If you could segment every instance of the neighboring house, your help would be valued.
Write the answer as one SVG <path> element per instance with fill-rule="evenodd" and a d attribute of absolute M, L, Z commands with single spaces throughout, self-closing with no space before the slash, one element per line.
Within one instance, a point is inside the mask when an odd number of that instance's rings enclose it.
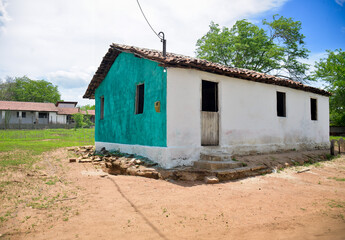
<path fill-rule="evenodd" d="M 20 128 L 24 126 L 33 125 L 52 125 L 64 124 L 64 125 L 73 123 L 72 119 L 72 115 L 76 113 L 81 112 L 79 108 L 76 108 L 77 102 L 57 102 L 56 104 L 50 103 L 27 102 L 7 101 L 0 101 L 0 128 L 7 128 L 7 125 L 13 125 L 9 128 Z M 94 118 L 94 111 L 92 117 L 92 110 L 89 114 L 90 118 Z"/>
<path fill-rule="evenodd" d="M 4 124 L 6 117 L 8 120 L 7 124 L 47 124 L 51 123 L 53 124 L 57 123 L 57 114 L 58 110 L 53 103 L 24 102 L 10 101 L 0 101 L 0 107 L 1 115 L 0 124 Z M 7 111 L 7 116 L 5 115 Z"/>
<path fill-rule="evenodd" d="M 83 98 L 96 99 L 96 124 L 95 133 L 96 149 L 99 150 L 104 147 L 109 150 L 118 150 L 147 157 L 168 168 L 180 165 L 188 165 L 199 159 L 200 153 L 217 153 L 238 154 L 261 153 L 274 151 L 329 148 L 329 92 L 320 89 L 304 85 L 298 82 L 260 73 L 250 70 L 230 67 L 204 60 L 168 53 L 165 57 L 158 51 L 122 45 L 113 44 L 109 49 L 89 85 Z"/>

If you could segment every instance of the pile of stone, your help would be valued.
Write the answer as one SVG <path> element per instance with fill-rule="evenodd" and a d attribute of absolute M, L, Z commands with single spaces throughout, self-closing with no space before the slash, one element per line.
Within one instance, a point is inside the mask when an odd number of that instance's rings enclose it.
<path fill-rule="evenodd" d="M 94 146 L 84 146 L 82 147 L 70 148 L 67 150 L 75 152 L 77 155 L 81 155 L 77 158 L 70 158 L 69 161 L 71 162 L 86 163 L 91 163 L 95 165 L 101 165 L 104 171 L 110 174 L 117 175 L 125 175 L 140 176 L 144 177 L 157 179 L 161 178 L 159 173 L 156 168 L 152 168 L 159 165 L 145 158 L 131 154 L 125 154 L 118 152 L 110 152 L 103 148 L 100 152 L 96 152 Z"/>

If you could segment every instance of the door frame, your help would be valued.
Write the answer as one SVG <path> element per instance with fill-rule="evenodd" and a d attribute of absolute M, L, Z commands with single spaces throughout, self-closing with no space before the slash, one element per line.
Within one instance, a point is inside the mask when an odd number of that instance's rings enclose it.
<path fill-rule="evenodd" d="M 221 118 L 220 91 L 221 82 L 218 80 L 213 80 L 202 78 L 200 84 L 200 118 L 199 116 L 200 122 L 200 145 L 203 146 L 220 146 L 221 130 Z M 217 104 L 217 111 L 216 111 L 218 119 L 218 140 L 216 145 L 210 145 L 202 144 L 203 131 L 202 118 L 202 112 L 209 112 L 207 111 L 202 111 L 203 107 L 203 90 L 202 92 L 203 86 L 203 81 L 210 82 L 216 84 L 216 88 L 217 94 L 216 93 L 217 99 L 216 98 Z"/>

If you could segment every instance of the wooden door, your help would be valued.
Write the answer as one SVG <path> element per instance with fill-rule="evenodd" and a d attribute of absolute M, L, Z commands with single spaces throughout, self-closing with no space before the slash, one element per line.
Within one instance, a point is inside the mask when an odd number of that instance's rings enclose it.
<path fill-rule="evenodd" d="M 201 146 L 215 146 L 219 145 L 219 124 L 218 101 L 218 84 L 215 82 L 206 81 L 202 80 L 202 95 L 201 128 Z"/>

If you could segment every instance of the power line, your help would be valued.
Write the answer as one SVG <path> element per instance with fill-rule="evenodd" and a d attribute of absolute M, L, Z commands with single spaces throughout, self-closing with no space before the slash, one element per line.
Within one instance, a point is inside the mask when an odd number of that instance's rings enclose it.
<path fill-rule="evenodd" d="M 145 19 L 147 23 L 150 27 L 151 29 L 155 34 L 161 41 L 163 44 L 163 57 L 166 57 L 166 41 L 164 32 L 162 32 L 162 31 L 157 34 L 157 33 L 153 28 L 146 17 L 143 11 L 139 2 L 139 0 L 137 0 L 137 3 L 141 11 L 141 12 Z"/>
<path fill-rule="evenodd" d="M 162 40 L 162 39 L 153 28 L 146 17 L 143 11 L 139 2 L 139 0 L 137 0 L 137 3 L 141 11 L 141 12 L 145 19 L 147 23 L 155 34 L 155 36 L 156 34 L 158 38 Z"/>

